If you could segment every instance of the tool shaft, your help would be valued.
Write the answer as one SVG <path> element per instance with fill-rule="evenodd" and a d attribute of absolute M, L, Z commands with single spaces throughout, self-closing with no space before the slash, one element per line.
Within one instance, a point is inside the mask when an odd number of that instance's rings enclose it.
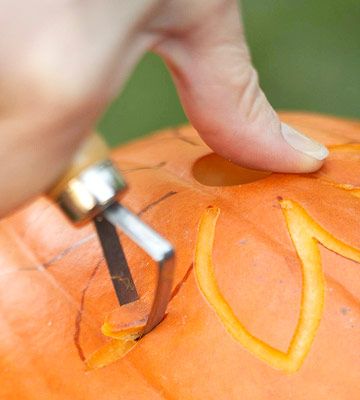
<path fill-rule="evenodd" d="M 152 306 L 143 334 L 145 334 L 152 330 L 156 325 L 160 323 L 164 316 L 171 295 L 173 272 L 174 274 L 174 251 L 172 246 L 167 240 L 163 238 L 134 214 L 118 203 L 114 203 L 104 211 L 104 215 L 112 224 L 117 225 L 136 243 L 142 248 L 157 262 L 158 274 L 155 293 Z"/>
<path fill-rule="evenodd" d="M 127 261 L 121 245 L 120 239 L 117 233 L 114 225 L 113 225 L 100 215 L 100 216 L 94 219 L 94 223 L 96 228 L 103 252 L 118 301 L 122 305 L 130 303 L 139 299 L 139 298 Z"/>

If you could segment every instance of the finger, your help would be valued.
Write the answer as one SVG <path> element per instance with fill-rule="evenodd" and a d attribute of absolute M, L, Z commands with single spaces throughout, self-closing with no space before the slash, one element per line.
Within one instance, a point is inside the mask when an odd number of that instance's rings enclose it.
<path fill-rule="evenodd" d="M 168 29 L 166 39 L 154 49 L 164 57 L 172 72 L 183 104 L 189 119 L 208 145 L 221 155 L 237 163 L 254 168 L 285 172 L 308 172 L 318 169 L 328 154 L 327 149 L 289 126 L 282 124 L 259 86 L 257 74 L 252 65 L 242 29 L 240 25 L 236 1 L 226 1 L 214 0 L 206 2 L 193 2 L 189 0 L 177 1 L 177 10 L 172 10 L 180 21 L 184 10 L 195 19 L 187 25 L 180 26 L 177 30 Z M 212 6 L 205 11 L 205 3 Z M 199 3 L 203 3 L 203 7 L 199 7 Z"/>
<path fill-rule="evenodd" d="M 29 199 L 49 189 L 52 184 L 62 173 L 71 160 L 73 152 L 83 140 L 88 130 L 87 121 L 81 121 L 77 118 L 75 123 L 71 126 L 51 112 L 39 115 L 35 112 L 18 115 L 0 120 L 0 218 Z"/>
<path fill-rule="evenodd" d="M 66 169 L 78 146 L 93 126 L 97 118 L 124 83 L 131 70 L 146 49 L 151 46 L 156 37 L 143 34 L 138 28 L 148 14 L 156 11 L 158 0 L 141 0 L 134 2 L 121 1 L 49 2 L 38 0 L 23 4 L 16 0 L 6 5 L 0 17 L 4 33 L 0 39 L 0 217 L 22 204 L 30 198 L 49 189 Z"/>

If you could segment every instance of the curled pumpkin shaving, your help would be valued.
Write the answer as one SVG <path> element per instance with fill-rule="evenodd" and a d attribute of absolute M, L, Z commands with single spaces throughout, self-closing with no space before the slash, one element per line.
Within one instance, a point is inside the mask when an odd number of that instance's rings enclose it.
<path fill-rule="evenodd" d="M 250 352 L 257 357 L 276 369 L 289 373 L 297 371 L 302 365 L 315 337 L 322 315 L 324 300 L 324 275 L 322 269 L 320 254 L 318 247 L 318 241 L 329 249 L 349 259 L 360 262 L 360 251 L 338 240 L 315 222 L 299 204 L 290 200 L 284 200 L 280 202 L 286 221 L 289 232 L 302 266 L 302 295 L 299 319 L 292 339 L 286 353 L 274 348 L 251 334 L 239 320 L 222 294 L 217 283 L 212 262 L 212 253 L 214 241 L 216 223 L 220 213 L 219 209 L 215 207 L 210 207 L 206 209 L 200 221 L 195 254 L 195 271 L 198 284 L 204 296 L 213 308 L 228 332 Z"/>
<path fill-rule="evenodd" d="M 140 337 L 145 325 L 127 328 L 121 331 L 114 331 L 112 326 L 105 322 L 102 327 L 102 333 L 106 336 L 112 339 L 105 345 L 93 353 L 86 361 L 87 369 L 91 370 L 101 368 L 121 359 L 137 344 L 137 339 Z"/>
<path fill-rule="evenodd" d="M 94 352 L 86 361 L 86 367 L 90 370 L 104 367 L 124 357 L 138 342 L 138 340 L 141 336 L 146 323 L 146 318 L 138 319 L 139 311 L 143 309 L 143 305 L 141 300 L 124 306 L 110 314 L 104 323 L 101 328 L 102 333 L 107 337 L 112 338 L 109 342 L 99 349 Z"/>

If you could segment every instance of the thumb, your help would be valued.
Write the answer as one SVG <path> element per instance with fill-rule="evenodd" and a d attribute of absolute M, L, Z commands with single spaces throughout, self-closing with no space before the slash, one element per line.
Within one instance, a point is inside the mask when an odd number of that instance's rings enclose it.
<path fill-rule="evenodd" d="M 218 1 L 208 12 L 195 10 L 192 15 L 204 12 L 195 19 L 203 22 L 186 25 L 183 30 L 173 31 L 166 38 L 155 50 L 163 56 L 171 70 L 186 112 L 190 120 L 208 145 L 217 153 L 243 166 L 280 172 L 310 172 L 319 168 L 329 152 L 325 147 L 281 122 L 259 86 L 257 74 L 252 65 L 239 19 L 236 1 Z M 198 3 L 189 1 L 188 5 Z"/>

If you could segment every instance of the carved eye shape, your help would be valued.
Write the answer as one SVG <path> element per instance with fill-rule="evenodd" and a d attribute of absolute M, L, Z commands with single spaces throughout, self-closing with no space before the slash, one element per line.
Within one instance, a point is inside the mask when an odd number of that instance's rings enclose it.
<path fill-rule="evenodd" d="M 245 184 L 266 178 L 272 173 L 270 172 L 251 169 L 241 167 L 213 153 L 211 153 L 197 160 L 193 166 L 192 171 L 194 178 L 203 185 L 210 186 L 232 186 Z"/>

